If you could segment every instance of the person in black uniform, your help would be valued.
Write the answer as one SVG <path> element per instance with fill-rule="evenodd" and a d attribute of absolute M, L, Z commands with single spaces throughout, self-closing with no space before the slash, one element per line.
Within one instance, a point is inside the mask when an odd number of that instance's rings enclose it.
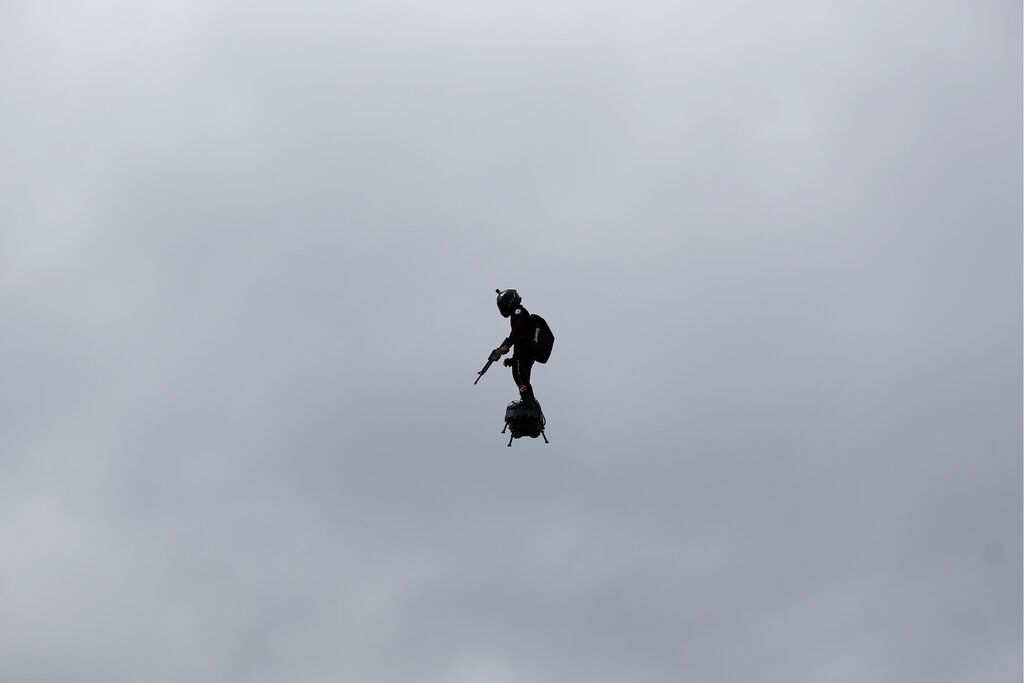
<path fill-rule="evenodd" d="M 530 341 L 531 328 L 529 312 L 522 306 L 522 299 L 515 289 L 503 290 L 497 290 L 497 306 L 502 316 L 510 319 L 511 333 L 503 342 L 499 349 L 499 354 L 504 355 L 514 348 L 513 358 L 504 360 L 504 364 L 512 369 L 512 375 L 520 394 L 524 405 L 537 404 L 530 381 L 532 368 L 535 361 Z"/>

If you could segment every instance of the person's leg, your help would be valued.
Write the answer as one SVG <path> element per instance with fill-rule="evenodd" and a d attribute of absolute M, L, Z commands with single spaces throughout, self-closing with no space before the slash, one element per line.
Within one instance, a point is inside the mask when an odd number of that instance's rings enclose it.
<path fill-rule="evenodd" d="M 514 380 L 519 390 L 523 403 L 535 403 L 535 398 L 530 380 L 532 369 L 534 362 L 532 358 L 514 357 L 511 365 Z"/>

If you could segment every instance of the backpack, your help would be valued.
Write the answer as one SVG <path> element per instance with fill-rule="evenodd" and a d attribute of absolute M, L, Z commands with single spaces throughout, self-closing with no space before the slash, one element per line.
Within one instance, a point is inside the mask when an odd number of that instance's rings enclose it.
<path fill-rule="evenodd" d="M 532 328 L 532 333 L 530 338 L 532 354 L 535 360 L 542 364 L 547 362 L 551 353 L 554 341 L 554 336 L 550 328 L 544 318 L 535 314 L 531 314 L 530 321 Z"/>

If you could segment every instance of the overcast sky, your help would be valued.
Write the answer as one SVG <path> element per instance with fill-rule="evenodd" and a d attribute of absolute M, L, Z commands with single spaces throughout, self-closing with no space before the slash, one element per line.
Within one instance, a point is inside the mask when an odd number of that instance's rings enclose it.
<path fill-rule="evenodd" d="M 424 683 L 849 682 L 1012 683 L 1022 678 L 1022 8 L 1010 0 L 487 1 L 12 1 L 0 5 L 0 680 L 39 683 L 289 682 Z M 515 288 L 557 335 L 551 361 L 533 371 L 551 442 L 501 436 L 504 407 L 518 392 L 500 364 L 472 386 L 489 352 L 507 333 L 493 289 Z"/>

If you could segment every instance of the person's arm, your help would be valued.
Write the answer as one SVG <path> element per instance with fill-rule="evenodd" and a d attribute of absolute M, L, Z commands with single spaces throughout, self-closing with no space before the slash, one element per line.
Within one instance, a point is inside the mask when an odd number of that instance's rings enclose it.
<path fill-rule="evenodd" d="M 510 348 L 515 345 L 517 338 L 522 336 L 520 333 L 520 328 L 522 323 L 530 317 L 525 309 L 518 309 L 521 311 L 519 315 L 514 315 L 510 322 L 512 330 L 509 336 L 503 341 L 499 351 L 503 355 L 509 352 Z"/>

